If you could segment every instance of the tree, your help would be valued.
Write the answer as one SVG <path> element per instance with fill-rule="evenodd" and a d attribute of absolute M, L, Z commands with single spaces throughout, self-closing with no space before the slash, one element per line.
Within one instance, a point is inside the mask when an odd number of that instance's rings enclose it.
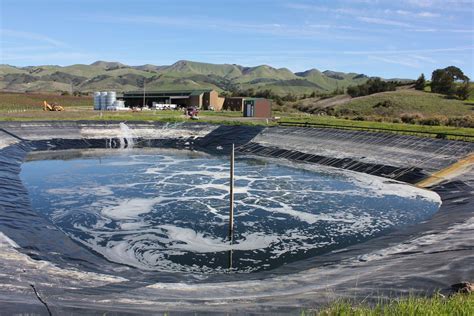
<path fill-rule="evenodd" d="M 450 66 L 443 69 L 437 69 L 433 71 L 432 75 L 431 84 L 431 88 L 432 92 L 443 94 L 450 96 L 457 94 L 456 84 L 462 81 L 464 85 L 469 83 L 469 78 L 458 68 L 454 66 Z"/>
<path fill-rule="evenodd" d="M 418 90 L 423 91 L 425 87 L 426 82 L 424 74 L 422 73 L 419 77 L 415 82 L 415 89 Z"/>
<path fill-rule="evenodd" d="M 368 95 L 380 92 L 390 91 L 394 91 L 396 88 L 396 83 L 384 81 L 379 78 L 370 78 L 367 82 L 356 86 L 352 86 L 347 88 L 347 93 L 352 97 L 356 97 Z"/>
<path fill-rule="evenodd" d="M 287 95 L 283 96 L 282 100 L 285 101 L 294 102 L 298 100 L 297 96 L 290 92 Z"/>
<path fill-rule="evenodd" d="M 432 75 L 431 84 L 431 88 L 432 92 L 439 93 L 447 95 L 452 95 L 453 91 L 453 87 L 454 81 L 453 77 L 449 75 L 449 73 L 444 69 L 438 69 L 434 71 L 433 71 Z"/>
<path fill-rule="evenodd" d="M 465 82 L 459 87 L 458 88 L 456 92 L 457 97 L 462 100 L 465 100 L 469 98 L 470 91 L 469 82 Z"/>

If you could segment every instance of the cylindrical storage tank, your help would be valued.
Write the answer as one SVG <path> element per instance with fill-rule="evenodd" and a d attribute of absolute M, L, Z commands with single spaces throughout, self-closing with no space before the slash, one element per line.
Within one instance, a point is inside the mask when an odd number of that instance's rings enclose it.
<path fill-rule="evenodd" d="M 114 106 L 116 106 L 118 108 L 124 108 L 125 106 L 125 101 L 121 100 L 117 100 L 114 102 Z"/>
<path fill-rule="evenodd" d="M 101 108 L 101 101 L 100 92 L 94 92 L 94 110 L 100 110 Z"/>
<path fill-rule="evenodd" d="M 101 110 L 106 110 L 107 106 L 107 92 L 101 92 L 100 95 Z"/>
<path fill-rule="evenodd" d="M 106 97 L 106 107 L 113 106 L 115 101 L 116 101 L 116 92 L 114 91 L 108 91 Z"/>

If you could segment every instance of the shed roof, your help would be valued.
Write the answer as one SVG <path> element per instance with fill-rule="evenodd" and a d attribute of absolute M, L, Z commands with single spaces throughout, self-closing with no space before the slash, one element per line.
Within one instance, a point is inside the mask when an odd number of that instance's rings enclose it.
<path fill-rule="evenodd" d="M 200 95 L 204 93 L 213 91 L 213 89 L 202 89 L 198 90 L 155 90 L 145 91 L 145 96 L 155 95 L 160 96 L 175 96 L 179 95 L 188 96 L 193 96 Z M 123 94 L 125 98 L 126 97 L 132 95 L 142 95 L 143 97 L 143 91 L 129 91 L 131 92 L 126 92 Z"/>

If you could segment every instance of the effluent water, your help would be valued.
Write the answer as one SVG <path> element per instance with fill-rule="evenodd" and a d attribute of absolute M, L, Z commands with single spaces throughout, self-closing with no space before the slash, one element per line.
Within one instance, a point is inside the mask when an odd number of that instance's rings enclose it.
<path fill-rule="evenodd" d="M 233 242 L 228 241 L 229 197 L 229 160 L 227 156 L 215 156 L 184 150 L 158 149 L 132 149 L 128 150 L 90 150 L 67 152 L 52 152 L 38 160 L 34 154 L 22 166 L 21 178 L 29 193 L 33 209 L 62 230 L 67 236 L 96 254 L 112 262 L 142 270 L 201 274 L 240 273 L 252 273 L 272 269 L 327 253 L 341 250 L 387 233 L 393 230 L 428 219 L 439 209 L 440 199 L 435 193 L 385 179 L 326 167 L 286 162 L 282 160 L 238 156 L 235 165 L 235 222 Z"/>

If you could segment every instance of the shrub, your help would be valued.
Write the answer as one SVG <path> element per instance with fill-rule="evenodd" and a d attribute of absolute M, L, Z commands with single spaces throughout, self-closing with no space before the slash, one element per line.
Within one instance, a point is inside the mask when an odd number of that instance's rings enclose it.
<path fill-rule="evenodd" d="M 351 115 L 352 116 L 356 116 L 360 114 L 356 111 L 349 109 L 345 108 L 338 110 L 338 115 L 345 116 Z"/>
<path fill-rule="evenodd" d="M 446 125 L 450 126 L 461 127 L 474 128 L 474 116 L 472 115 L 467 115 L 465 116 L 457 117 L 453 117 L 449 118 L 446 124 Z"/>
<path fill-rule="evenodd" d="M 394 104 L 393 103 L 391 100 L 385 100 L 380 102 L 379 102 L 373 106 L 373 108 L 377 108 L 384 107 L 384 108 L 393 107 Z"/>
<path fill-rule="evenodd" d="M 467 83 L 463 83 L 460 87 L 457 88 L 456 93 L 457 97 L 461 100 L 467 100 L 469 97 L 470 91 L 470 87 L 469 82 L 465 82 Z"/>
<path fill-rule="evenodd" d="M 419 120 L 423 118 L 423 117 L 424 116 L 419 113 L 402 113 L 400 116 L 400 118 L 403 123 L 412 124 L 416 124 Z"/>
<path fill-rule="evenodd" d="M 327 115 L 334 116 L 335 114 L 335 109 L 331 107 L 327 107 L 329 108 L 325 108 L 325 112 Z"/>
<path fill-rule="evenodd" d="M 444 125 L 447 123 L 448 119 L 446 116 L 435 116 L 431 117 L 423 118 L 419 119 L 418 123 L 422 125 L 437 126 Z"/>
<path fill-rule="evenodd" d="M 425 87 L 426 81 L 424 74 L 422 73 L 418 79 L 416 81 L 414 86 L 416 90 L 418 90 L 423 91 Z"/>

